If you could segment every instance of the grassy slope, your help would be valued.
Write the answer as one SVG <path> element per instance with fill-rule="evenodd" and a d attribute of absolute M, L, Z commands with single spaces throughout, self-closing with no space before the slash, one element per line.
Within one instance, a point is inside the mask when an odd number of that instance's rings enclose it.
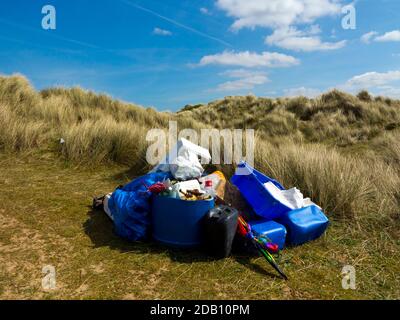
<path fill-rule="evenodd" d="M 13 153 L 36 150 L 48 150 L 70 162 L 84 166 L 103 163 L 116 163 L 129 165 L 135 174 L 144 174 L 149 167 L 145 160 L 147 148 L 146 133 L 153 128 L 167 130 L 169 120 L 177 120 L 179 129 L 192 128 L 198 130 L 206 127 L 227 128 L 253 128 L 257 130 L 256 137 L 255 164 L 257 169 L 279 180 L 287 187 L 297 186 L 322 206 L 331 218 L 343 218 L 369 227 L 373 221 L 382 224 L 390 224 L 393 218 L 398 220 L 398 209 L 400 197 L 400 142 L 400 101 L 369 97 L 367 92 L 361 98 L 335 91 L 330 92 L 317 99 L 298 98 L 288 99 L 270 99 L 251 97 L 231 97 L 176 114 L 159 112 L 114 100 L 104 95 L 99 95 L 77 88 L 68 89 L 54 88 L 38 92 L 31 86 L 28 80 L 20 76 L 0 77 L 0 150 Z M 221 168 L 228 176 L 233 172 L 233 166 L 229 165 Z M 59 145 L 60 138 L 65 139 L 65 144 Z"/>
<path fill-rule="evenodd" d="M 111 190 L 118 184 L 128 181 L 126 167 L 114 166 L 101 166 L 90 169 L 75 168 L 50 156 L 32 157 L 20 157 L 0 156 L 0 191 L 2 198 L 0 205 L 0 297 L 4 299 L 25 298 L 111 298 L 115 299 L 148 298 L 231 299 L 324 298 L 329 299 L 360 298 L 399 298 L 400 246 L 397 235 L 390 234 L 390 229 L 380 230 L 368 236 L 341 223 L 334 222 L 324 237 L 316 241 L 297 248 L 290 248 L 284 251 L 281 263 L 291 280 L 286 282 L 274 277 L 272 270 L 262 258 L 232 255 L 229 259 L 215 261 L 198 252 L 171 250 L 152 244 L 134 244 L 123 241 L 113 234 L 112 224 L 103 213 L 90 211 L 90 196 Z M 48 264 L 55 265 L 57 274 L 57 289 L 48 293 L 41 288 L 42 267 Z M 342 290 L 340 269 L 347 264 L 355 265 L 357 273 L 357 290 Z"/>

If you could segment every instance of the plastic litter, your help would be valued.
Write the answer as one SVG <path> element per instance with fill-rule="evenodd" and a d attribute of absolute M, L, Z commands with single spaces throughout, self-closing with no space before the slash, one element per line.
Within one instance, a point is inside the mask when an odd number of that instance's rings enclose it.
<path fill-rule="evenodd" d="M 172 190 L 175 191 L 186 193 L 189 190 L 200 190 L 201 188 L 199 182 L 196 180 L 188 180 L 190 181 L 178 182 L 172 185 Z"/>
<path fill-rule="evenodd" d="M 308 198 L 304 198 L 300 191 L 295 188 L 286 191 L 278 182 L 272 179 L 252 168 L 248 164 L 244 162 L 238 165 L 241 169 L 241 173 L 245 170 L 249 171 L 247 175 L 240 175 L 236 174 L 232 177 L 232 181 L 239 189 L 242 194 L 252 207 L 257 215 L 267 220 L 273 220 L 285 226 L 287 231 L 286 242 L 291 245 L 298 245 L 315 239 L 322 235 L 328 226 L 329 221 L 322 211 L 320 207 L 315 204 Z"/>
<path fill-rule="evenodd" d="M 169 246 L 186 248 L 189 247 L 195 247 L 201 245 L 203 227 L 203 219 L 207 212 L 214 207 L 214 199 L 193 201 L 187 201 L 163 196 L 154 196 L 152 200 L 152 208 L 151 212 L 152 224 L 152 234 L 154 239 L 159 242 Z"/>
<path fill-rule="evenodd" d="M 226 206 L 217 206 L 209 211 L 204 218 L 204 245 L 208 253 L 213 256 L 219 258 L 224 258 L 230 255 L 233 241 L 235 236 L 238 220 L 238 212 L 236 209 Z"/>
<path fill-rule="evenodd" d="M 214 197 L 215 197 L 216 193 L 213 186 L 213 181 L 211 180 L 206 180 L 204 184 L 203 190 L 208 194 Z"/>
<path fill-rule="evenodd" d="M 181 137 L 178 141 L 175 147 L 170 151 L 169 155 L 154 168 L 151 172 L 155 172 L 159 171 L 166 172 L 171 172 L 174 178 L 180 180 L 187 180 L 200 177 L 203 174 L 204 170 L 199 160 L 199 156 L 208 163 L 211 159 L 211 156 L 208 150 L 197 145 Z"/>
<path fill-rule="evenodd" d="M 131 241 L 145 240 L 149 235 L 150 219 L 150 200 L 151 194 L 147 189 L 146 185 L 152 185 L 157 182 L 163 181 L 170 178 L 170 173 L 159 172 L 157 173 L 151 173 L 136 179 L 121 188 L 114 191 L 108 201 L 108 207 L 112 218 L 114 222 L 115 232 L 121 237 Z"/>
<path fill-rule="evenodd" d="M 167 190 L 167 186 L 166 184 L 161 182 L 158 182 L 154 184 L 147 188 L 148 191 L 154 194 L 158 194 L 163 192 Z"/>
<path fill-rule="evenodd" d="M 264 241 L 258 237 L 252 230 L 250 225 L 246 222 L 242 216 L 239 216 L 238 223 L 238 234 L 247 239 L 252 243 L 255 248 L 280 275 L 286 280 L 288 280 L 287 276 L 284 273 L 280 268 L 276 262 L 274 258 L 265 245 Z"/>
<path fill-rule="evenodd" d="M 226 179 L 222 172 L 218 171 L 216 171 L 211 174 L 200 178 L 199 181 L 203 190 L 214 197 L 217 196 L 223 199 L 225 193 Z"/>
<path fill-rule="evenodd" d="M 269 192 L 265 186 L 266 183 L 271 182 L 274 186 L 280 190 L 284 190 L 283 186 L 281 185 L 275 180 L 254 169 L 245 162 L 241 162 L 238 166 L 235 174 L 231 180 L 234 185 L 236 185 L 243 196 L 251 206 L 257 215 L 267 219 L 272 220 L 280 217 L 283 213 L 288 212 L 291 208 L 280 202 Z M 242 173 L 247 170 L 247 175 Z"/>
<path fill-rule="evenodd" d="M 265 187 L 272 196 L 274 198 L 281 203 L 287 207 L 291 209 L 298 209 L 314 204 L 310 198 L 304 198 L 303 194 L 296 187 L 286 190 L 282 190 L 275 186 L 272 182 L 268 182 L 264 184 Z"/>
<path fill-rule="evenodd" d="M 263 220 L 254 221 L 250 221 L 249 224 L 254 233 L 258 236 L 265 237 L 272 243 L 277 245 L 280 250 L 284 249 L 286 239 L 287 231 L 283 225 L 276 222 L 263 219 Z"/>
<path fill-rule="evenodd" d="M 108 193 L 110 194 L 105 195 L 103 202 L 103 209 L 104 211 L 111 220 L 113 221 L 114 219 L 113 215 L 109 207 L 109 199 L 111 198 L 112 194 L 113 193 Z"/>
<path fill-rule="evenodd" d="M 181 138 L 168 156 L 148 174 L 134 180 L 125 186 L 117 188 L 113 193 L 94 199 L 93 207 L 102 208 L 114 223 L 116 234 L 131 241 L 146 240 L 151 235 L 154 240 L 169 246 L 186 248 L 199 246 L 203 244 L 209 254 L 219 258 L 227 257 L 231 251 L 233 241 L 249 246 L 260 253 L 283 278 L 287 279 L 275 260 L 273 254 L 278 254 L 287 244 L 298 245 L 315 239 L 323 234 L 329 223 L 321 208 L 308 199 L 296 188 L 286 190 L 279 182 L 254 169 L 245 162 L 239 164 L 231 180 L 234 185 L 230 184 L 220 170 L 203 176 L 204 171 L 199 158 L 211 161 L 209 151 Z M 236 232 L 244 238 L 235 237 Z"/>
<path fill-rule="evenodd" d="M 328 219 L 320 209 L 316 205 L 312 205 L 307 207 L 290 211 L 286 213 L 279 219 L 277 221 L 282 224 L 286 227 L 288 232 L 287 239 L 287 243 L 291 245 L 299 245 L 309 241 L 315 240 L 323 234 L 327 228 L 329 223 Z"/>
<path fill-rule="evenodd" d="M 186 192 L 180 191 L 181 197 L 182 200 L 193 201 L 197 201 L 208 200 L 213 198 L 212 196 L 199 190 L 195 189 L 196 190 L 187 190 Z"/>
<path fill-rule="evenodd" d="M 272 254 L 276 254 L 279 253 L 279 246 L 277 244 L 273 243 L 266 243 L 266 247 L 268 252 Z"/>
<path fill-rule="evenodd" d="M 181 181 L 182 182 L 172 181 L 169 180 L 163 183 L 163 189 L 159 183 L 154 186 L 157 191 L 163 190 L 160 192 L 155 192 L 155 194 L 160 194 L 161 196 L 190 201 L 201 200 L 207 200 L 212 197 L 203 190 L 201 190 L 199 182 L 197 180 Z"/>

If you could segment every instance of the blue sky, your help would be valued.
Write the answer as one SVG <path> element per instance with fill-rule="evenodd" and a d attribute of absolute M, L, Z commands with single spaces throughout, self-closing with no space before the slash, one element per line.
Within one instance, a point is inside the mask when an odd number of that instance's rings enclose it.
<path fill-rule="evenodd" d="M 332 88 L 338 88 L 353 93 L 365 88 L 376 94 L 400 97 L 400 0 L 360 0 L 355 2 L 335 0 L 157 0 L 34 0 L 2 0 L 0 4 L 0 74 L 22 73 L 27 76 L 37 89 L 58 85 L 78 86 L 98 92 L 104 92 L 116 98 L 146 106 L 153 106 L 160 110 L 176 110 L 187 104 L 203 103 L 229 95 L 252 94 L 271 97 L 298 95 L 314 96 Z M 42 29 L 43 5 L 53 5 L 56 10 L 56 30 Z M 345 15 L 340 9 L 351 2 L 356 10 L 356 29 L 343 29 L 342 20 Z"/>

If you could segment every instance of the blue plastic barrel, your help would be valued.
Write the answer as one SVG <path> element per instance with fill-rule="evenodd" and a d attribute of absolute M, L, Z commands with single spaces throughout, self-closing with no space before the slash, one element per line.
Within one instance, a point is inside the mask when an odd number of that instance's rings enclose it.
<path fill-rule="evenodd" d="M 291 209 L 274 198 L 269 192 L 264 185 L 266 182 L 271 182 L 281 190 L 284 190 L 283 186 L 273 179 L 265 175 L 251 167 L 245 162 L 241 162 L 238 166 L 235 174 L 231 179 L 232 183 L 237 186 L 243 196 L 251 206 L 257 215 L 269 220 L 273 220 L 280 217 Z"/>
<path fill-rule="evenodd" d="M 287 232 L 285 227 L 281 224 L 274 221 L 269 221 L 262 219 L 263 220 L 250 221 L 249 223 L 253 232 L 257 234 L 262 235 L 267 237 L 274 243 L 278 245 L 280 250 L 284 249 L 286 237 Z"/>
<path fill-rule="evenodd" d="M 328 226 L 329 222 L 328 218 L 325 215 L 317 206 L 313 205 L 307 207 L 290 211 L 286 213 L 277 221 L 282 224 L 286 227 L 288 232 L 287 239 L 287 243 L 291 245 L 299 245 L 309 241 L 314 240 L 320 237 L 325 231 Z"/>
<path fill-rule="evenodd" d="M 154 196 L 152 203 L 152 235 L 155 240 L 163 244 L 174 247 L 188 248 L 200 246 L 202 237 L 202 226 L 203 218 L 210 209 L 214 208 L 214 199 L 195 201 L 188 201 L 162 196 Z"/>

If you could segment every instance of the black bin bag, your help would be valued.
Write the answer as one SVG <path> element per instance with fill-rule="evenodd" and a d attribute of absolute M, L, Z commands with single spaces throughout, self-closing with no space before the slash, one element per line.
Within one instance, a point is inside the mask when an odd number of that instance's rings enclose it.
<path fill-rule="evenodd" d="M 208 254 L 216 258 L 224 258 L 230 255 L 233 241 L 235 236 L 238 220 L 238 212 L 236 209 L 226 206 L 217 206 L 208 212 L 204 218 L 203 239 L 204 247 Z"/>

